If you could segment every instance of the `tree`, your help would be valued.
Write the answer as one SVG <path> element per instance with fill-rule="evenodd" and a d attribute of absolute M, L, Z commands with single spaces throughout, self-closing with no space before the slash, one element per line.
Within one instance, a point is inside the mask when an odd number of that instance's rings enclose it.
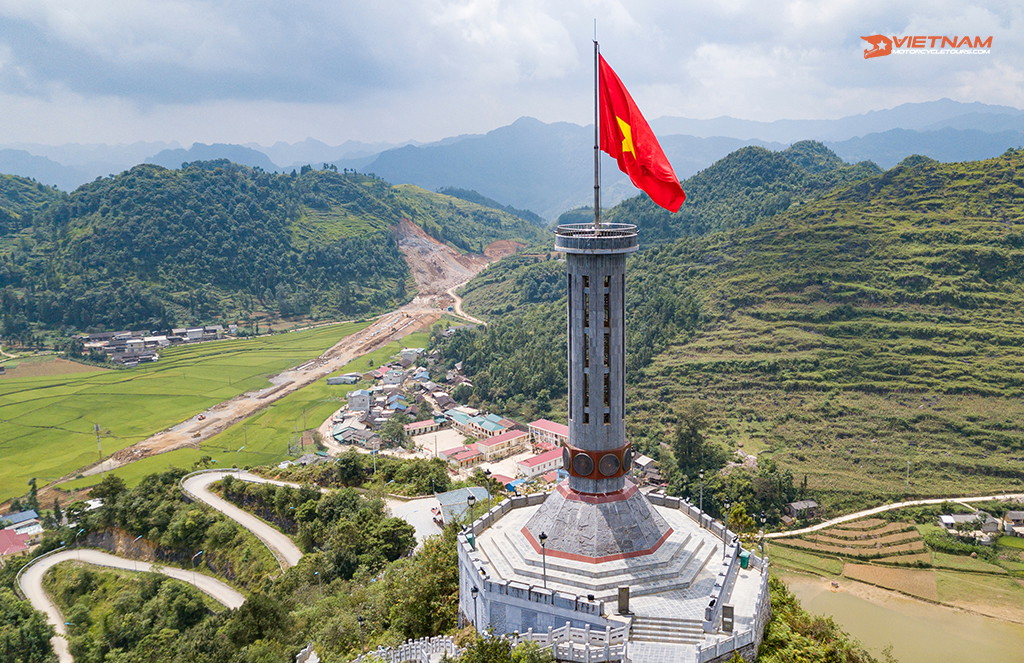
<path fill-rule="evenodd" d="M 94 499 L 100 499 L 105 502 L 112 501 L 128 489 L 123 479 L 113 474 L 107 474 L 100 483 L 93 487 L 89 492 L 89 496 Z"/>
<path fill-rule="evenodd" d="M 711 455 L 703 432 L 707 426 L 707 410 L 705 405 L 698 401 L 686 401 L 680 405 L 678 413 L 680 422 L 671 441 L 671 446 L 679 472 L 685 476 L 696 475 L 699 470 L 718 469 L 711 466 Z"/>
<path fill-rule="evenodd" d="M 409 437 L 404 428 L 405 424 L 410 423 L 410 419 L 407 415 L 401 414 L 395 414 L 381 427 L 380 434 L 383 439 L 396 445 L 405 446 L 409 439 Z"/>
<path fill-rule="evenodd" d="M 33 476 L 28 483 L 30 489 L 26 504 L 27 508 L 38 512 L 39 508 L 37 484 L 37 480 Z"/>
<path fill-rule="evenodd" d="M 55 496 L 54 500 L 52 517 L 55 525 L 59 527 L 63 522 L 63 516 L 58 499 Z"/>

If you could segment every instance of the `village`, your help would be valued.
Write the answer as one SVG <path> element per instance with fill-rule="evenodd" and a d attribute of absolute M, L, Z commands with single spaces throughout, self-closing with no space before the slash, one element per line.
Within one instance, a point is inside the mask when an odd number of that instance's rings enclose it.
<path fill-rule="evenodd" d="M 81 343 L 83 352 L 88 353 L 98 352 L 104 354 L 110 361 L 130 367 L 145 362 L 156 362 L 159 358 L 159 349 L 183 344 L 218 340 L 238 335 L 238 326 L 232 323 L 226 327 L 222 325 L 212 325 L 190 328 L 176 328 L 163 332 L 127 331 L 99 332 L 80 335 L 74 339 Z"/>
<path fill-rule="evenodd" d="M 459 363 L 446 372 L 436 368 L 436 357 L 427 356 L 422 348 L 405 348 L 389 363 L 360 374 L 354 373 L 326 378 L 329 385 L 371 384 L 349 391 L 345 396 L 345 404 L 319 426 L 319 437 L 327 451 L 320 455 L 310 454 L 280 465 L 321 463 L 351 448 L 370 454 L 383 454 L 407 458 L 439 458 L 446 462 L 454 479 L 466 479 L 481 471 L 513 494 L 525 494 L 547 490 L 567 476 L 562 468 L 562 449 L 569 444 L 569 426 L 544 419 L 523 423 L 458 402 L 454 396 L 470 393 L 472 385 L 463 375 Z M 661 484 L 661 477 L 653 460 L 641 454 L 634 462 L 634 479 L 643 484 Z"/>

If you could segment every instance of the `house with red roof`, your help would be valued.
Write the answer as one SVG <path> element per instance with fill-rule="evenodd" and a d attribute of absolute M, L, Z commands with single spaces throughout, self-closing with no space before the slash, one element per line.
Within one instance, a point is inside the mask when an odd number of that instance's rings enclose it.
<path fill-rule="evenodd" d="M 471 466 L 481 462 L 484 458 L 483 454 L 478 450 L 477 444 L 466 445 L 443 451 L 441 455 L 445 457 L 449 464 L 456 468 L 462 468 Z"/>
<path fill-rule="evenodd" d="M 528 424 L 528 429 L 531 435 L 533 445 L 539 448 L 550 449 L 562 446 L 568 446 L 569 428 L 567 425 L 561 424 L 545 419 L 540 419 Z"/>
<path fill-rule="evenodd" d="M 16 533 L 13 529 L 0 530 L 0 557 L 15 556 L 23 553 L 29 549 L 29 541 L 33 535 Z"/>
<path fill-rule="evenodd" d="M 528 432 L 519 430 L 510 430 L 495 436 L 479 440 L 476 445 L 486 461 L 495 461 L 512 455 L 525 448 L 531 436 Z"/>
<path fill-rule="evenodd" d="M 517 467 L 520 475 L 527 478 L 531 478 L 562 467 L 562 449 L 556 448 L 522 460 L 517 463 Z"/>

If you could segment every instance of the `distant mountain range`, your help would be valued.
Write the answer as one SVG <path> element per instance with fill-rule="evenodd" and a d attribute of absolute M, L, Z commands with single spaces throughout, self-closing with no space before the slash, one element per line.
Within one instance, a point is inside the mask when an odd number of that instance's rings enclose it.
<path fill-rule="evenodd" d="M 298 170 L 304 164 L 319 166 L 328 162 L 340 168 L 373 173 L 393 183 L 408 183 L 435 190 L 445 187 L 472 190 L 503 205 L 530 210 L 550 220 L 570 208 L 592 204 L 592 128 L 566 123 L 546 123 L 525 117 L 482 135 L 453 136 L 434 143 L 395 145 L 349 141 L 335 147 L 310 138 L 298 143 L 276 143 L 272 146 L 195 143 L 189 148 L 163 143 L 139 143 L 128 146 L 71 146 L 12 145 L 0 150 L 0 172 L 30 177 L 68 191 L 87 181 L 122 171 L 142 161 L 174 168 L 193 161 L 226 159 L 270 172 Z M 941 99 L 829 120 L 783 120 L 765 122 L 725 117 L 699 120 L 675 117 L 661 117 L 652 123 L 679 177 L 685 179 L 741 147 L 753 145 L 779 151 L 800 140 L 818 140 L 848 162 L 871 161 L 886 169 L 915 153 L 948 163 L 994 157 L 1011 147 L 1024 146 L 1024 111 L 1010 107 Z M 609 206 L 637 193 L 610 160 L 602 159 L 602 201 Z"/>

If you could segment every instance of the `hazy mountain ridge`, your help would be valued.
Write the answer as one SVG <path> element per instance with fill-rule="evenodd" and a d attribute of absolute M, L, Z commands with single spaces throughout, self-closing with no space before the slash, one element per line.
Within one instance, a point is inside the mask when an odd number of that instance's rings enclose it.
<path fill-rule="evenodd" d="M 351 141 L 333 147 L 311 138 L 295 144 L 277 143 L 271 146 L 195 144 L 187 149 L 176 148 L 146 155 L 147 161 L 175 168 L 188 161 L 224 158 L 269 171 L 286 171 L 329 162 L 340 168 L 373 173 L 395 183 L 408 183 L 432 190 L 448 187 L 474 190 L 504 206 L 532 211 L 549 220 L 577 206 L 593 204 L 593 128 L 562 122 L 547 124 L 531 118 L 523 118 L 485 134 L 453 136 L 427 144 L 412 143 L 375 152 L 382 146 Z M 918 103 L 831 120 L 783 120 L 764 122 L 726 118 L 703 120 L 660 118 L 652 123 L 679 178 L 686 179 L 742 146 L 755 145 L 778 151 L 800 140 L 818 140 L 848 162 L 872 161 L 887 169 L 911 154 L 922 154 L 945 162 L 991 158 L 1011 147 L 1024 146 L 1024 111 L 1008 107 L 946 100 Z M 77 149 L 75 167 L 54 163 L 7 158 L 0 149 L 0 170 L 31 177 L 68 190 L 95 177 L 123 170 L 139 161 L 118 164 L 107 151 L 104 162 L 83 163 L 84 149 Z M 602 157 L 602 201 L 609 207 L 632 195 L 634 190 L 610 159 Z"/>

